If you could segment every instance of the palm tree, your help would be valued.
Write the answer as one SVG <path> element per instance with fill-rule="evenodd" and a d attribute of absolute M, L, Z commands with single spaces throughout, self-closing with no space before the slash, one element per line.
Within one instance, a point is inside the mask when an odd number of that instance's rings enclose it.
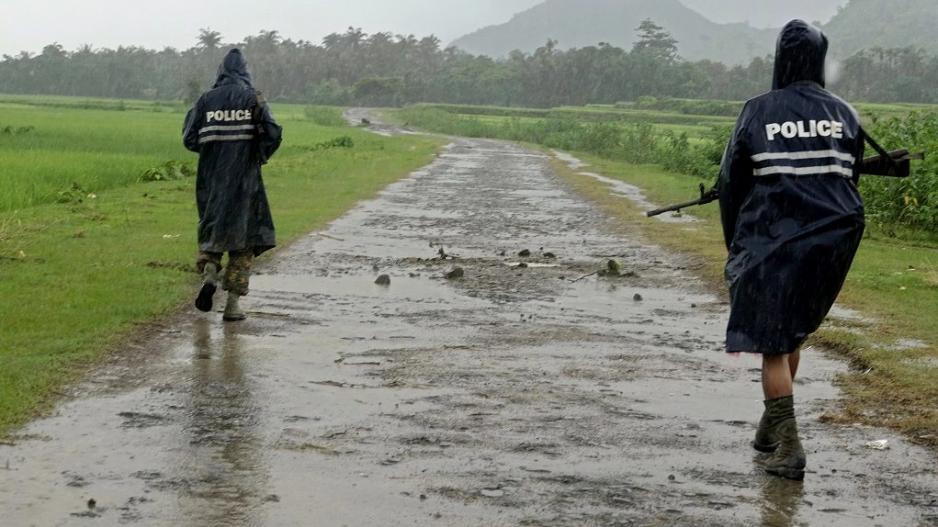
<path fill-rule="evenodd" d="M 209 28 L 202 28 L 197 38 L 199 43 L 199 47 L 205 50 L 214 50 L 218 48 L 222 40 L 222 36 L 220 32 L 214 31 Z"/>

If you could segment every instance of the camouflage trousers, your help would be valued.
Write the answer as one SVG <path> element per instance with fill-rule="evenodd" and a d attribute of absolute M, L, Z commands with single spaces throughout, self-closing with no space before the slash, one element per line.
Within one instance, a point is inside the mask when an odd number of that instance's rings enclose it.
<path fill-rule="evenodd" d="M 253 251 L 249 250 L 229 252 L 228 264 L 224 269 L 224 276 L 222 286 L 223 290 L 245 297 L 249 291 L 250 276 L 254 258 Z M 206 264 L 213 263 L 221 270 L 222 253 L 201 252 L 198 258 L 197 266 L 199 273 L 202 273 Z"/>

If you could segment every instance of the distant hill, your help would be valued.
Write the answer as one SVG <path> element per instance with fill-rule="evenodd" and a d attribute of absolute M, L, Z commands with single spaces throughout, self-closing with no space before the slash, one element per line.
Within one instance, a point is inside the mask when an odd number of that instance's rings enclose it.
<path fill-rule="evenodd" d="M 745 63 L 757 56 L 765 56 L 773 51 L 777 30 L 756 29 L 746 24 L 717 24 L 677 0 L 548 0 L 515 16 L 507 23 L 487 27 L 454 41 L 453 45 L 474 54 L 502 57 L 514 50 L 532 51 L 545 44 L 548 38 L 557 40 L 561 48 L 582 47 L 604 42 L 629 49 L 636 40 L 636 29 L 643 19 L 650 18 L 670 32 L 677 39 L 681 56 L 690 60 L 711 59 L 733 64 Z"/>
<path fill-rule="evenodd" d="M 723 19 L 730 19 L 734 11 L 740 13 L 737 20 L 756 10 L 766 8 L 760 19 L 784 20 L 786 12 L 813 21 L 814 15 L 819 15 L 822 21 L 836 9 L 837 13 L 822 27 L 832 41 L 831 54 L 842 59 L 864 49 L 876 47 L 892 48 L 914 46 L 938 54 L 938 32 L 934 27 L 938 12 L 938 0 L 851 0 L 841 8 L 845 0 L 794 0 L 776 5 L 771 9 L 750 0 L 547 0 L 516 15 L 509 22 L 484 28 L 454 41 L 453 45 L 472 53 L 502 57 L 514 50 L 532 51 L 545 44 L 548 38 L 557 40 L 561 48 L 582 47 L 604 42 L 629 49 L 636 40 L 635 29 L 643 19 L 650 18 L 670 32 L 677 39 L 681 57 L 690 60 L 710 59 L 730 64 L 748 63 L 752 58 L 773 53 L 778 29 L 758 29 L 743 23 L 715 23 L 699 12 L 711 13 Z"/>
<path fill-rule="evenodd" d="M 934 0 L 852 0 L 823 28 L 832 41 L 832 52 L 839 57 L 846 57 L 860 50 L 876 47 L 891 48 L 914 46 L 923 48 L 933 53 L 938 53 L 938 32 L 935 28 L 935 22 L 938 17 L 938 3 Z"/>
<path fill-rule="evenodd" d="M 779 28 L 793 18 L 799 18 L 812 22 L 827 23 L 848 0 L 794 0 L 772 1 L 734 0 L 680 0 L 683 4 L 697 11 L 713 21 L 719 23 L 736 22 L 747 22 L 755 27 L 762 28 L 772 27 Z"/>

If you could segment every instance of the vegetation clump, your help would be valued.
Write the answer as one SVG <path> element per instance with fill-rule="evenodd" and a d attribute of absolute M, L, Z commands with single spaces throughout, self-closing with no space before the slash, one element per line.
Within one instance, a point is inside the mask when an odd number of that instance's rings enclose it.
<path fill-rule="evenodd" d="M 330 127 L 344 127 L 347 123 L 343 117 L 340 109 L 335 107 L 321 106 L 305 106 L 304 113 L 307 119 L 318 125 Z"/>
<path fill-rule="evenodd" d="M 140 178 L 140 182 L 147 182 L 170 181 L 183 179 L 193 177 L 196 173 L 191 165 L 177 161 L 168 161 L 162 164 L 144 171 Z"/>
<path fill-rule="evenodd" d="M 15 127 L 10 125 L 0 128 L 0 134 L 5 135 L 24 135 L 34 131 L 35 127 L 30 125 L 26 126 Z"/>
<path fill-rule="evenodd" d="M 933 233 L 938 232 L 938 113 L 914 112 L 904 118 L 894 118 L 876 122 L 871 132 L 883 144 L 893 148 L 903 147 L 915 151 L 926 152 L 926 160 L 914 163 L 912 176 L 904 179 L 864 177 L 860 183 L 867 209 L 867 218 L 881 226 L 899 226 Z"/>
<path fill-rule="evenodd" d="M 344 148 L 349 149 L 354 148 L 355 144 L 353 139 L 348 136 L 340 136 L 327 141 L 318 143 L 308 149 L 311 151 L 319 151 L 337 148 Z"/>
<path fill-rule="evenodd" d="M 81 203 L 90 193 L 82 187 L 79 183 L 73 182 L 69 187 L 58 192 L 56 196 L 56 202 L 61 204 L 72 203 Z"/>

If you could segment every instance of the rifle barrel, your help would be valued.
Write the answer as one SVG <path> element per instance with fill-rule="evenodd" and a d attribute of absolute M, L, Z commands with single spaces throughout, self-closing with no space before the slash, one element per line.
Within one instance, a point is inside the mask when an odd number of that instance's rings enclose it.
<path fill-rule="evenodd" d="M 704 204 L 704 200 L 700 199 L 662 208 L 652 211 L 646 213 L 648 218 L 659 216 L 669 212 L 677 212 L 684 209 Z"/>

